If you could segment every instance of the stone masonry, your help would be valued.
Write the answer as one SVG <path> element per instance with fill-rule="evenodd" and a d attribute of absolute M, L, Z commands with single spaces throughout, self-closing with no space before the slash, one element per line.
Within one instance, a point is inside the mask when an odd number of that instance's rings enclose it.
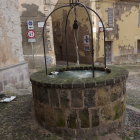
<path fill-rule="evenodd" d="M 44 127 L 50 130 L 63 136 L 78 138 L 85 138 L 87 139 L 94 136 L 98 135 L 104 135 L 113 132 L 117 129 L 121 128 L 123 126 L 123 122 L 125 113 L 126 95 L 126 80 L 128 73 L 123 74 L 121 71 L 120 74 L 114 75 L 110 78 L 110 74 L 107 75 L 108 79 L 105 78 L 97 82 L 93 80 L 93 82 L 87 82 L 82 79 L 82 82 L 76 82 L 78 83 L 71 82 L 67 83 L 67 84 L 61 81 L 63 79 L 59 79 L 58 84 L 55 78 L 55 84 L 44 79 L 44 75 L 42 78 L 42 73 L 31 76 L 31 79 L 33 87 L 33 94 L 35 114 L 37 121 Z M 38 77 L 37 79 L 34 77 Z"/>

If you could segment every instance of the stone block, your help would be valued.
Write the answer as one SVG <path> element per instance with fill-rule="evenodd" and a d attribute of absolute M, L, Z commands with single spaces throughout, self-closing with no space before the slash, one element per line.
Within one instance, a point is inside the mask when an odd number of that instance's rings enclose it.
<path fill-rule="evenodd" d="M 100 126 L 99 125 L 99 109 L 93 109 L 92 111 L 91 109 L 92 119 L 92 127 Z"/>
<path fill-rule="evenodd" d="M 72 137 L 76 137 L 75 129 L 65 128 L 63 131 L 63 133 L 66 137 L 70 137 L 70 140 L 71 140 Z M 67 140 L 67 139 L 66 138 L 66 140 Z"/>
<path fill-rule="evenodd" d="M 64 110 L 60 109 L 54 109 L 54 111 L 55 123 L 57 127 L 65 127 L 65 114 Z"/>
<path fill-rule="evenodd" d="M 113 120 L 114 116 L 114 113 L 112 105 L 109 104 L 109 105 L 104 106 L 101 110 L 101 122 L 105 122 L 106 124 L 106 121 L 110 121 Z"/>
<path fill-rule="evenodd" d="M 106 104 L 110 102 L 110 87 L 109 86 L 107 87 L 103 87 L 97 88 L 96 94 L 97 96 L 97 105 L 100 106 L 106 105 Z"/>
<path fill-rule="evenodd" d="M 38 102 L 37 105 L 36 113 L 38 122 L 41 123 L 42 126 L 45 126 L 45 112 L 44 114 L 45 109 L 44 105 L 42 103 Z"/>
<path fill-rule="evenodd" d="M 90 124 L 89 126 L 89 114 L 88 109 L 84 109 L 79 111 L 79 116 L 81 124 L 81 128 L 89 128 Z"/>
<path fill-rule="evenodd" d="M 127 94 L 126 93 L 126 81 L 124 81 L 123 84 L 123 95 Z"/>
<path fill-rule="evenodd" d="M 113 109 L 115 114 L 114 119 L 115 120 L 120 118 L 123 114 L 125 110 L 125 103 L 122 101 L 118 101 L 114 104 Z"/>
<path fill-rule="evenodd" d="M 38 94 L 38 100 L 43 103 L 48 104 L 49 104 L 49 99 L 48 90 L 45 88 L 44 87 L 38 86 L 38 92 L 37 90 Z"/>
<path fill-rule="evenodd" d="M 113 122 L 100 125 L 99 131 L 100 135 L 105 135 L 111 133 L 115 131 L 119 128 L 121 128 L 121 126 L 122 122 L 120 121 L 113 121 Z"/>
<path fill-rule="evenodd" d="M 55 121 L 55 116 L 53 108 L 52 109 L 49 105 L 45 105 L 45 111 L 44 109 L 45 119 L 45 126 L 46 128 L 50 128 L 56 126 Z"/>
<path fill-rule="evenodd" d="M 54 127 L 52 128 L 48 128 L 49 131 L 50 129 L 50 131 L 55 133 L 59 136 L 64 137 L 64 133 L 63 130 L 65 129 L 58 127 L 60 128 Z"/>
<path fill-rule="evenodd" d="M 76 129 L 76 138 L 80 138 L 78 139 L 83 138 L 84 140 L 85 136 L 85 130 L 83 129 Z"/>
<path fill-rule="evenodd" d="M 51 89 L 49 90 L 48 91 L 48 92 L 50 96 L 50 102 L 53 107 L 59 107 L 59 100 L 58 96 L 59 90 L 57 89 Z"/>
<path fill-rule="evenodd" d="M 78 108 L 83 107 L 83 90 L 77 89 L 73 90 L 71 90 L 71 106 L 75 108 Z"/>
<path fill-rule="evenodd" d="M 33 85 L 32 90 L 33 91 L 33 95 L 34 99 L 38 100 L 38 94 L 39 90 L 38 92 L 39 89 L 37 85 Z"/>
<path fill-rule="evenodd" d="M 92 128 L 84 129 L 85 133 L 85 136 L 86 140 L 97 140 L 93 138 L 96 138 L 96 136 L 98 133 L 98 127 L 94 128 Z"/>
<path fill-rule="evenodd" d="M 76 110 L 72 110 L 68 117 L 67 122 L 68 128 L 77 128 L 77 117 Z"/>
<path fill-rule="evenodd" d="M 0 92 L 4 91 L 3 90 L 3 85 L 1 81 L 0 83 Z"/>
<path fill-rule="evenodd" d="M 62 108 L 69 108 L 70 106 L 70 101 L 69 94 L 69 90 L 61 90 L 60 93 L 60 103 Z"/>
<path fill-rule="evenodd" d="M 95 107 L 96 103 L 95 99 L 96 101 L 95 96 L 95 91 L 96 93 L 95 89 L 87 89 L 89 90 L 85 90 L 84 95 L 84 103 L 85 107 Z"/>
<path fill-rule="evenodd" d="M 19 81 L 23 81 L 24 79 L 24 75 L 22 73 L 19 78 Z"/>
<path fill-rule="evenodd" d="M 111 100 L 112 102 L 118 100 L 116 99 L 120 98 L 123 92 L 123 83 L 121 82 L 122 83 L 118 83 L 115 85 L 111 86 Z"/>
<path fill-rule="evenodd" d="M 7 80 L 4 80 L 4 86 L 8 85 L 7 84 Z"/>

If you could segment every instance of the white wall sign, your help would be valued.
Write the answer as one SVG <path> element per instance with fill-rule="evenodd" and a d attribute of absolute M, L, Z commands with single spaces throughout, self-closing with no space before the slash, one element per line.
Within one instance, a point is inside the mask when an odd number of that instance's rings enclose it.
<path fill-rule="evenodd" d="M 113 31 L 113 28 L 106 28 L 106 31 Z"/>
<path fill-rule="evenodd" d="M 96 28 L 94 26 L 93 31 L 95 34 L 96 32 Z"/>
<path fill-rule="evenodd" d="M 29 37 L 28 42 L 32 43 L 36 42 L 36 39 L 34 38 L 30 38 Z"/>
<path fill-rule="evenodd" d="M 28 30 L 30 30 L 34 29 L 34 24 L 33 20 L 28 20 L 27 23 Z"/>
<path fill-rule="evenodd" d="M 113 28 L 105 28 L 106 31 L 109 32 L 113 31 Z M 100 32 L 103 32 L 103 28 L 101 27 L 99 28 Z"/>
<path fill-rule="evenodd" d="M 99 27 L 103 27 L 102 23 L 99 21 Z"/>
<path fill-rule="evenodd" d="M 39 28 L 43 28 L 44 26 L 44 22 L 38 22 L 38 26 Z"/>

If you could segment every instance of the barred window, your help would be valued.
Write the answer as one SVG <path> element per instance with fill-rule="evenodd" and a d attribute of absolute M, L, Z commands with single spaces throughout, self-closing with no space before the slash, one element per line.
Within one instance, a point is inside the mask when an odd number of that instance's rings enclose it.
<path fill-rule="evenodd" d="M 140 27 L 140 10 L 138 13 L 138 27 Z"/>
<path fill-rule="evenodd" d="M 113 27 L 114 25 L 114 12 L 113 8 L 108 8 L 108 23 L 109 27 Z"/>

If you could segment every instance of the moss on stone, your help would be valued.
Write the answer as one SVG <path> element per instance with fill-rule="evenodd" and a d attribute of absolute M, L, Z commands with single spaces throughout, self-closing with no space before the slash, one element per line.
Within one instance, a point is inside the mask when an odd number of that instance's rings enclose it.
<path fill-rule="evenodd" d="M 115 104 L 113 110 L 114 108 L 115 113 L 114 120 L 119 119 L 123 114 L 125 110 L 125 105 L 122 101 L 122 103 L 118 102 L 119 103 Z"/>
<path fill-rule="evenodd" d="M 92 111 L 92 127 L 100 126 L 99 125 L 99 110 L 97 109 L 93 110 Z"/>
<path fill-rule="evenodd" d="M 84 109 L 79 112 L 79 116 L 81 121 L 81 128 L 89 128 L 89 116 L 88 109 Z"/>
<path fill-rule="evenodd" d="M 75 80 L 78 78 L 71 78 L 63 79 L 58 77 L 52 78 L 48 76 L 47 77 L 45 71 L 40 71 L 35 73 L 31 75 L 30 79 L 33 83 L 33 81 L 44 84 L 60 84 L 58 85 L 67 84 L 72 84 L 74 81 L 74 84 L 78 83 L 77 84 L 81 81 L 81 83 L 94 83 L 98 82 L 99 83 L 105 81 L 111 80 L 116 78 L 124 76 L 125 77 L 129 76 L 128 75 L 128 71 L 123 68 L 117 67 L 109 67 L 111 71 L 112 72 L 108 73 L 105 75 L 99 77 L 93 78 L 94 77 L 86 78 L 82 78 L 78 80 Z M 54 68 L 49 68 L 48 70 L 48 74 L 53 71 L 60 71 L 67 70 L 67 68 L 63 67 L 52 67 Z M 75 68 L 79 69 L 79 67 L 81 67 L 88 69 L 88 68 L 91 69 L 91 66 L 89 65 L 81 65 L 78 67 L 79 66 L 70 66 L 69 69 L 73 69 Z M 96 69 L 101 69 L 100 67 L 96 67 Z M 103 71 L 103 67 L 102 70 L 100 71 Z"/>
<path fill-rule="evenodd" d="M 76 111 L 73 111 L 69 116 L 67 121 L 68 125 L 68 128 L 77 128 L 77 123 L 76 125 L 77 120 L 77 116 Z"/>
<path fill-rule="evenodd" d="M 56 126 L 59 127 L 65 127 L 65 122 L 64 111 L 60 109 L 55 109 L 54 112 L 55 112 L 54 115 L 55 113 Z"/>

